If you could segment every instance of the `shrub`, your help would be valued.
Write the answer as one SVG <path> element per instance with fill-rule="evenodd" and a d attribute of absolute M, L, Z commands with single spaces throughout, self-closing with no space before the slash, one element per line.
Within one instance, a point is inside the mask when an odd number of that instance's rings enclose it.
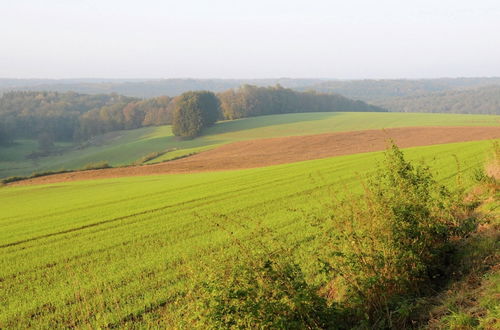
<path fill-rule="evenodd" d="M 82 170 L 91 170 L 102 169 L 111 168 L 111 166 L 108 162 L 102 161 L 103 162 L 89 163 L 82 168 Z"/>
<path fill-rule="evenodd" d="M 2 183 L 5 184 L 11 183 L 14 182 L 23 180 L 28 178 L 29 177 L 17 176 L 13 176 L 2 179 Z"/>
<path fill-rule="evenodd" d="M 485 166 L 485 173 L 490 181 L 494 181 L 495 182 L 500 179 L 500 144 L 496 141 L 494 141 L 493 144 L 491 159 L 489 161 Z"/>
<path fill-rule="evenodd" d="M 237 328 L 268 329 L 307 329 L 326 328 L 333 320 L 332 308 L 328 307 L 325 299 L 318 295 L 317 288 L 313 287 L 306 282 L 299 266 L 285 258 L 275 258 L 262 255 L 261 256 L 240 261 L 224 274 L 219 274 L 204 283 L 204 294 L 201 303 L 202 316 L 200 321 L 210 328 L 219 329 Z"/>
<path fill-rule="evenodd" d="M 160 156 L 166 153 L 167 152 L 152 152 L 142 157 L 138 160 L 133 163 L 135 165 L 139 165 L 143 164 Z"/>
<path fill-rule="evenodd" d="M 471 207 L 463 202 L 463 193 L 453 193 L 434 179 L 428 167 L 421 165 L 415 166 L 405 160 L 403 153 L 393 144 L 385 155 L 385 166 L 379 169 L 376 175 L 364 185 L 365 192 L 362 197 L 352 197 L 336 203 L 327 237 L 332 250 L 328 265 L 333 273 L 331 286 L 344 289 L 337 293 L 335 299 L 341 300 L 361 317 L 367 319 L 371 324 L 388 321 L 382 326 L 392 326 L 391 321 L 399 317 L 392 315 L 400 303 L 399 312 L 404 313 L 402 304 L 406 297 L 422 294 L 441 278 L 446 270 L 448 258 L 452 250 L 454 239 L 465 236 L 475 228 L 475 221 L 471 214 Z"/>

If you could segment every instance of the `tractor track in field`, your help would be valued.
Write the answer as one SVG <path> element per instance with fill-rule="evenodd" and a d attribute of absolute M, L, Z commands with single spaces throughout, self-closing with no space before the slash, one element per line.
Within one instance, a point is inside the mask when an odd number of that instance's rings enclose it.
<path fill-rule="evenodd" d="M 392 140 L 401 148 L 481 140 L 495 139 L 500 138 L 500 126 L 492 127 L 413 127 L 355 131 L 331 133 L 315 135 L 283 137 L 236 142 L 180 159 L 158 164 L 86 171 L 81 171 L 50 175 L 12 183 L 12 185 L 44 184 L 61 182 L 135 176 L 205 172 L 243 169 L 261 167 L 352 154 L 379 151 L 384 150 L 387 146 L 388 140 Z"/>

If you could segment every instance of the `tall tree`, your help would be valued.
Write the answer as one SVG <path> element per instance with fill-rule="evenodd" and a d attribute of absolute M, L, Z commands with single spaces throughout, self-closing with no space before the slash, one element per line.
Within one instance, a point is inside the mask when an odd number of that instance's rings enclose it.
<path fill-rule="evenodd" d="M 220 105 L 218 99 L 212 92 L 204 91 L 197 92 L 187 92 L 182 94 L 176 101 L 176 105 L 173 114 L 172 130 L 174 135 L 184 137 L 194 137 L 200 134 L 203 129 L 214 124 L 220 116 Z"/>

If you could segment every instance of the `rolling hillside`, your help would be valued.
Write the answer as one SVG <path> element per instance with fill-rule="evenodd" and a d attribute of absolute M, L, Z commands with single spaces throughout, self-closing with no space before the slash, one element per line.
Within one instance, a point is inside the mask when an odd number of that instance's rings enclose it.
<path fill-rule="evenodd" d="M 321 214 L 333 196 L 347 189 L 359 191 L 359 173 L 367 175 L 381 157 L 381 153 L 367 153 L 241 171 L 125 178 L 57 184 L 44 186 L 4 187 L 0 192 L 4 212 L 0 213 L 0 326 L 4 328 L 37 326 L 43 328 L 66 327 L 113 327 L 190 326 L 196 297 L 189 294 L 199 280 L 223 265 L 224 261 L 240 253 L 235 240 L 246 241 L 252 239 L 254 231 L 264 226 L 275 230 L 280 239 L 296 247 L 296 256 L 309 281 L 317 281 L 321 278 L 313 262 L 322 249 L 313 238 L 320 229 L 310 224 L 309 218 Z M 425 159 L 444 183 L 454 181 L 457 168 L 455 156 L 460 160 L 463 179 L 468 186 L 474 169 L 481 165 L 491 142 L 483 141 L 406 149 L 408 157 L 414 160 Z M 262 236 L 270 247 L 276 244 L 273 238 Z"/>
<path fill-rule="evenodd" d="M 290 136 L 297 136 L 346 131 L 398 127 L 433 126 L 499 126 L 500 116 L 483 116 L 436 114 L 384 113 L 299 113 L 294 114 L 262 116 L 218 123 L 207 130 L 203 136 L 192 140 L 178 140 L 172 135 L 170 126 L 144 128 L 133 130 L 113 132 L 93 140 L 88 146 L 81 148 L 68 145 L 59 145 L 66 150 L 62 154 L 41 158 L 36 161 L 26 159 L 27 155 L 36 150 L 37 146 L 36 142 L 31 140 L 22 140 L 10 147 L 0 147 L 0 177 L 7 177 L 17 175 L 28 175 L 34 172 L 63 169 L 79 169 L 90 163 L 106 161 L 114 166 L 129 165 L 151 153 L 169 151 L 155 161 L 161 161 L 208 149 L 231 142 L 267 138 Z"/>
<path fill-rule="evenodd" d="M 416 80 L 408 79 L 385 79 L 375 80 L 371 79 L 361 80 L 327 81 L 303 88 L 315 90 L 321 92 L 331 92 L 340 94 L 350 98 L 373 102 L 371 101 L 385 100 L 397 97 L 410 97 L 448 91 L 489 86 L 493 85 L 500 86 L 500 78 L 496 77 L 486 78 L 451 78 L 429 79 L 420 79 Z"/>
<path fill-rule="evenodd" d="M 436 93 L 429 93 L 421 95 L 401 97 L 397 97 L 375 101 L 373 103 L 394 112 L 421 112 L 446 113 L 492 114 L 500 115 L 500 86 L 488 86 L 483 88 L 460 90 L 455 90 Z"/>

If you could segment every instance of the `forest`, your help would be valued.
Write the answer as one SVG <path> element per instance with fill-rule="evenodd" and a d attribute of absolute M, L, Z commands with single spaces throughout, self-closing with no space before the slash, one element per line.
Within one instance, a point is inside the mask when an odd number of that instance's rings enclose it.
<path fill-rule="evenodd" d="M 182 99 L 182 95 L 174 98 L 163 96 L 146 99 L 141 99 L 114 94 L 89 95 L 72 92 L 52 92 L 17 91 L 4 93 L 0 99 L 0 143 L 5 144 L 14 139 L 25 138 L 59 141 L 82 141 L 97 135 L 116 130 L 131 129 L 142 127 L 163 125 L 172 123 L 172 114 L 178 100 Z M 354 101 L 339 95 L 310 92 L 297 92 L 280 86 L 270 87 L 260 87 L 245 85 L 237 89 L 233 89 L 217 94 L 222 111 L 217 119 L 234 119 L 261 115 L 302 112 L 339 111 L 386 111 L 380 107 L 369 105 L 361 101 Z"/>
<path fill-rule="evenodd" d="M 435 93 L 431 93 L 420 95 L 390 98 L 372 102 L 394 112 L 421 112 L 471 114 L 500 114 L 500 86 L 488 86 L 475 89 L 457 90 L 453 90 Z"/>
<path fill-rule="evenodd" d="M 416 96 L 448 91 L 457 90 L 471 89 L 489 86 L 500 86 L 500 78 L 497 77 L 485 78 L 451 78 L 429 79 L 382 79 L 378 80 L 374 79 L 354 80 L 336 80 L 326 81 L 306 87 L 299 88 L 303 90 L 314 90 L 324 93 L 337 93 L 353 99 L 357 99 L 369 102 L 384 100 L 400 97 Z"/>

